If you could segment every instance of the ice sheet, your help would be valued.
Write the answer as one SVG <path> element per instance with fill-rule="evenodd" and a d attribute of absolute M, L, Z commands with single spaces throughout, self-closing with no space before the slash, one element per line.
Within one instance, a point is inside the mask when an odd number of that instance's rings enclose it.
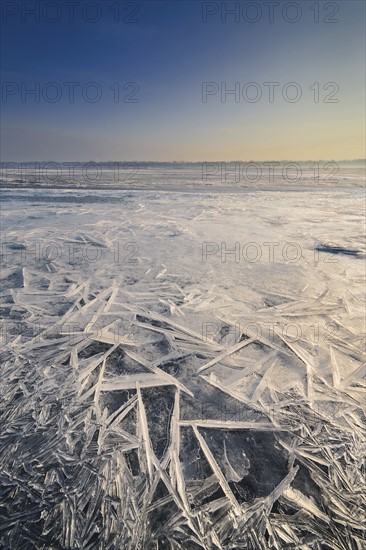
<path fill-rule="evenodd" d="M 364 548 L 365 364 L 365 283 L 364 196 L 360 188 L 339 190 L 234 192 L 94 191 L 27 190 L 3 191 L 2 228 L 1 312 L 3 317 L 1 391 L 1 545 L 5 548 L 152 548 L 317 548 Z"/>

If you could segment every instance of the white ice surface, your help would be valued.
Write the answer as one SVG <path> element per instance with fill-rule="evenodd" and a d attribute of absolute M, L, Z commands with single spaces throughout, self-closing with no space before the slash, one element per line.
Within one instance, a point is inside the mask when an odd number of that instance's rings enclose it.
<path fill-rule="evenodd" d="M 362 548 L 362 521 L 365 390 L 365 204 L 362 189 L 315 190 L 183 193 L 178 191 L 109 191 L 3 190 L 1 298 L 3 318 L 2 417 L 1 475 L 5 488 L 5 528 L 3 547 L 24 547 L 24 539 L 37 548 L 197 548 L 339 548 Z M 268 457 L 250 456 L 250 436 L 262 454 L 262 438 L 268 437 Z M 274 465 L 278 452 L 285 456 L 286 472 L 276 474 Z M 17 513 L 24 508 L 24 523 L 19 524 Z M 138 464 L 131 467 L 132 452 Z"/>

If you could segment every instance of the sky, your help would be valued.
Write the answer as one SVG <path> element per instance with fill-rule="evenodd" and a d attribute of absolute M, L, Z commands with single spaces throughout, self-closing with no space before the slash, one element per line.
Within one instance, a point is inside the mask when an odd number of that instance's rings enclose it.
<path fill-rule="evenodd" d="M 365 3 L 360 0 L 277 2 L 261 0 L 253 1 L 203 2 L 194 0 L 125 2 L 121 0 L 3 1 L 1 5 L 1 59 L 2 75 L 1 98 L 1 161 L 147 160 L 162 161 L 185 160 L 191 161 L 349 159 L 365 157 Z"/>

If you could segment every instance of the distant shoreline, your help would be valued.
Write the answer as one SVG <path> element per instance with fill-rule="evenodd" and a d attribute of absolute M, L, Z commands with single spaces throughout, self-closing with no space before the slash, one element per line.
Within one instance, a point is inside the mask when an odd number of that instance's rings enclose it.
<path fill-rule="evenodd" d="M 309 185 L 293 184 L 294 185 L 283 184 L 268 186 L 269 185 L 245 186 L 233 186 L 201 185 L 201 186 L 185 184 L 181 186 L 175 184 L 171 185 L 142 186 L 137 185 L 129 186 L 94 186 L 84 186 L 82 187 L 62 185 L 30 185 L 6 184 L 0 183 L 0 191 L 2 195 L 7 192 L 22 191 L 55 191 L 80 192 L 86 193 L 91 191 L 110 192 L 154 192 L 185 193 L 213 193 L 217 194 L 226 193 L 236 194 L 242 192 L 246 193 L 259 192 L 308 192 L 327 191 L 334 192 L 356 190 L 361 190 L 365 187 L 364 182 L 356 182 L 348 183 L 342 182 L 342 184 L 332 185 L 321 183 Z"/>

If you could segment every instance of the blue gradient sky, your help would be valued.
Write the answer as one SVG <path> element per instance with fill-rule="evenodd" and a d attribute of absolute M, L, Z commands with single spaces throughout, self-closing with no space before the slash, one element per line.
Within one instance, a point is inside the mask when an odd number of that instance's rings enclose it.
<path fill-rule="evenodd" d="M 31 16 L 22 23 L 19 11 L 2 22 L 2 83 L 27 84 L 57 82 L 63 94 L 57 103 L 46 102 L 41 96 L 39 104 L 30 96 L 22 103 L 20 91 L 8 97 L 2 96 L 2 160 L 173 160 L 224 160 L 337 159 L 365 157 L 364 93 L 365 89 L 365 3 L 361 1 L 339 1 L 338 23 L 321 22 L 332 10 L 320 1 L 320 23 L 315 23 L 310 1 L 301 0 L 302 18 L 296 23 L 286 22 L 280 13 L 285 2 L 276 8 L 274 23 L 269 22 L 267 7 L 259 1 L 264 14 L 257 23 L 246 22 L 242 16 L 237 24 L 231 15 L 224 24 L 219 13 L 208 17 L 207 23 L 202 23 L 202 1 L 154 1 L 138 2 L 137 23 L 114 22 L 109 0 L 103 0 L 101 21 L 93 24 L 82 20 L 80 8 L 75 10 L 75 23 L 69 23 L 66 9 L 61 1 L 62 15 L 60 22 L 35 22 Z M 263 90 L 262 99 L 256 103 L 236 102 L 231 95 L 222 103 L 219 93 L 202 103 L 202 82 L 227 83 L 229 89 L 236 83 L 258 82 Z M 118 81 L 121 86 L 130 81 L 139 84 L 138 103 L 113 102 L 113 93 L 108 87 Z M 80 87 L 88 82 L 98 82 L 103 95 L 98 103 L 89 103 L 82 98 Z M 302 89 L 302 98 L 296 103 L 285 102 L 280 89 L 288 82 L 297 82 Z M 328 81 L 339 84 L 338 103 L 323 103 L 326 93 L 322 88 Z M 262 84 L 269 81 L 281 82 L 272 104 L 268 100 L 268 89 Z M 64 82 L 81 82 L 75 92 L 75 103 L 70 103 Z M 314 93 L 308 87 L 315 82 L 320 83 L 320 102 L 314 103 Z M 20 10 L 25 2 L 13 2 Z M 229 8 L 236 2 L 226 2 Z M 212 5 L 221 8 L 221 2 Z"/>

